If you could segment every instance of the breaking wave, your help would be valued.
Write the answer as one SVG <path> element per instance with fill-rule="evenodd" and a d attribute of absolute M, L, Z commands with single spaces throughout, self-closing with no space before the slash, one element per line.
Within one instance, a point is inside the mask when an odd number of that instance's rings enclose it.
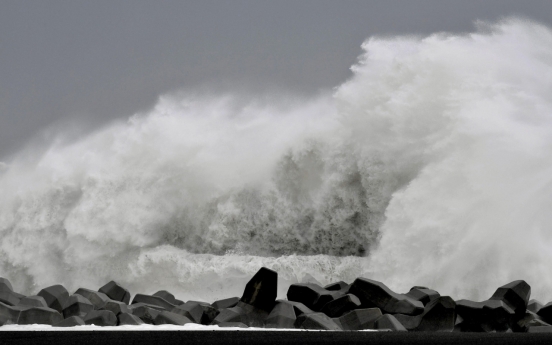
<path fill-rule="evenodd" d="M 57 140 L 48 148 L 20 154 L 0 166 L 0 275 L 8 277 L 21 292 L 32 293 L 47 285 L 61 283 L 73 290 L 81 286 L 95 288 L 114 278 L 135 293 L 167 288 L 181 298 L 212 299 L 241 294 L 245 282 L 263 265 L 279 271 L 281 297 L 289 284 L 310 279 L 324 283 L 364 276 L 382 280 L 397 291 L 424 284 L 456 298 L 484 299 L 498 286 L 515 279 L 527 279 L 537 297 L 552 299 L 550 265 L 552 255 L 552 105 L 552 31 L 541 25 L 514 18 L 495 24 L 479 23 L 477 32 L 463 35 L 440 33 L 425 37 L 372 37 L 363 44 L 364 53 L 352 68 L 353 77 L 330 93 L 307 99 L 281 97 L 261 102 L 260 97 L 176 95 L 163 96 L 149 113 L 133 115 L 127 122 L 114 124 L 74 141 Z"/>

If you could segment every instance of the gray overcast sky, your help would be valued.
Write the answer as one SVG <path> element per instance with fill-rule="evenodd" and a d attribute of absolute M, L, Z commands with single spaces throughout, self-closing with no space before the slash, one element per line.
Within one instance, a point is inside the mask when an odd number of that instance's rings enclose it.
<path fill-rule="evenodd" d="M 411 34 L 426 34 L 438 31 L 463 32 L 472 30 L 475 19 L 496 20 L 503 16 L 521 15 L 552 26 L 552 1 L 489 0 L 472 1 L 468 0 L 340 1 L 309 0 L 275 1 L 210 0 L 192 1 L 116 1 L 2 0 L 0 4 L 0 161 L 14 152 L 47 127 L 75 119 L 93 128 L 118 118 L 124 118 L 153 106 L 159 95 L 180 89 L 211 88 L 227 89 L 240 88 L 260 90 L 277 89 L 306 94 L 312 94 L 338 85 L 350 76 L 349 68 L 361 52 L 360 45 L 370 35 Z"/>

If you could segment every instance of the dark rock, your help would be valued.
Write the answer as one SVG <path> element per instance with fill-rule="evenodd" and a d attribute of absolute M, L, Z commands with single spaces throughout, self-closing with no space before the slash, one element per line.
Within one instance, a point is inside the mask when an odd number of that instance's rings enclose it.
<path fill-rule="evenodd" d="M 455 327 L 462 332 L 505 332 L 509 330 L 512 323 L 512 319 L 514 315 L 514 311 L 502 301 L 498 300 L 489 300 L 482 302 L 475 302 L 467 300 L 460 300 L 456 302 L 456 313 L 462 318 L 462 322 Z"/>
<path fill-rule="evenodd" d="M 85 316 L 84 320 L 85 324 L 89 325 L 104 326 L 116 326 L 118 321 L 117 317 L 113 312 L 106 310 L 93 310 Z"/>
<path fill-rule="evenodd" d="M 161 290 L 151 295 L 153 296 L 160 297 L 167 301 L 168 302 L 176 306 L 177 305 L 181 304 L 179 300 L 177 302 L 177 300 L 173 294 L 165 290 Z"/>
<path fill-rule="evenodd" d="M 118 324 L 119 326 L 126 325 L 140 325 L 145 323 L 137 316 L 129 313 L 119 313 L 121 314 L 117 315 L 118 320 Z"/>
<path fill-rule="evenodd" d="M 101 309 L 104 310 L 108 310 L 112 312 L 117 316 L 121 313 L 131 313 L 131 309 L 128 305 L 123 302 L 111 300 L 108 300 Z"/>
<path fill-rule="evenodd" d="M 424 306 L 422 302 L 414 300 L 407 296 L 393 292 L 383 283 L 364 278 L 357 278 L 349 288 L 349 292 L 359 298 L 362 304 L 362 307 L 377 307 L 384 313 L 415 315 L 421 314 L 424 310 Z"/>
<path fill-rule="evenodd" d="M 337 319 L 343 330 L 348 330 L 355 331 L 353 330 L 375 329 L 375 321 L 380 318 L 382 314 L 379 308 L 368 308 L 364 309 L 356 309 L 349 312 L 345 314 Z"/>
<path fill-rule="evenodd" d="M 125 304 L 129 304 L 130 298 L 130 292 L 115 281 L 111 281 L 106 284 L 99 289 L 99 292 L 101 292 L 108 296 L 112 300 L 124 302 Z"/>
<path fill-rule="evenodd" d="M 41 296 L 29 296 L 22 298 L 19 303 L 18 306 L 25 306 L 44 307 L 48 307 L 46 302 L 44 298 Z"/>
<path fill-rule="evenodd" d="M 132 308 L 132 314 L 138 317 L 144 322 L 149 324 L 153 324 L 154 320 L 157 316 L 162 310 L 158 310 L 148 306 L 144 305 L 141 305 L 134 308 Z"/>
<path fill-rule="evenodd" d="M 303 304 L 307 307 L 315 311 L 319 311 L 325 304 L 334 300 L 335 294 L 330 291 L 326 290 L 318 285 L 314 284 L 292 284 L 289 288 L 287 293 L 287 297 L 289 301 L 299 302 Z"/>
<path fill-rule="evenodd" d="M 413 287 L 409 292 L 405 294 L 407 296 L 414 300 L 422 302 L 424 306 L 437 299 L 441 296 L 440 295 L 437 291 L 429 289 L 422 287 Z"/>
<path fill-rule="evenodd" d="M 56 310 L 52 308 L 36 307 L 26 307 L 21 310 L 17 323 L 21 325 L 38 324 L 44 324 L 51 325 L 56 324 L 62 321 L 64 316 Z"/>
<path fill-rule="evenodd" d="M 332 318 L 341 316 L 345 313 L 358 308 L 361 306 L 360 300 L 355 296 L 351 294 L 347 294 L 327 303 L 320 311 Z"/>
<path fill-rule="evenodd" d="M 296 314 L 293 305 L 280 300 L 272 310 L 268 316 L 265 321 L 265 328 L 283 328 L 285 329 L 290 328 L 294 328 L 294 324 L 296 320 Z"/>
<path fill-rule="evenodd" d="M 219 314 L 215 318 L 212 323 L 212 324 L 216 325 L 225 322 L 241 322 L 251 327 L 264 327 L 264 321 L 268 316 L 268 312 L 261 309 L 255 308 L 254 306 L 241 302 L 240 302 L 234 307 L 221 310 Z"/>
<path fill-rule="evenodd" d="M 96 291 L 84 288 L 80 288 L 73 294 L 77 294 L 82 296 L 89 300 L 93 305 L 95 309 L 101 309 L 110 298 L 105 294 L 101 292 Z"/>
<path fill-rule="evenodd" d="M 90 311 L 94 310 L 94 307 L 90 301 L 81 295 L 75 294 L 68 298 L 65 304 L 65 308 L 63 310 L 63 315 L 65 319 L 72 316 L 78 316 L 84 318 Z"/>
<path fill-rule="evenodd" d="M 9 280 L 5 278 L 0 277 L 0 292 L 5 291 L 9 291 L 13 292 L 13 288 Z"/>
<path fill-rule="evenodd" d="M 176 307 L 171 310 L 171 312 L 181 315 L 185 316 L 193 322 L 200 324 L 202 320 L 203 314 L 204 312 L 202 306 L 197 302 L 189 301 L 184 304 Z"/>
<path fill-rule="evenodd" d="M 307 314 L 303 314 L 297 318 L 294 324 L 295 328 L 309 329 L 320 330 L 341 330 L 340 326 L 333 320 L 324 313 L 316 312 L 318 313 Z"/>
<path fill-rule="evenodd" d="M 235 307 L 240 300 L 240 298 L 236 297 L 232 297 L 226 299 L 218 300 L 211 304 L 211 306 L 212 306 L 218 310 L 220 310 Z"/>
<path fill-rule="evenodd" d="M 71 316 L 53 325 L 55 327 L 71 327 L 85 325 L 85 324 L 82 318 L 78 316 Z"/>
<path fill-rule="evenodd" d="M 552 323 L 552 302 L 548 303 L 539 309 L 536 313 L 538 315 L 545 321 L 548 323 Z"/>
<path fill-rule="evenodd" d="M 239 322 L 223 322 L 218 324 L 218 327 L 225 328 L 231 327 L 244 328 L 249 328 L 246 324 Z"/>
<path fill-rule="evenodd" d="M 544 306 L 540 301 L 533 299 L 528 302 L 527 310 L 532 312 L 534 313 L 538 313 L 539 310 Z"/>
<path fill-rule="evenodd" d="M 131 312 L 131 314 L 133 310 L 143 306 L 148 307 L 154 309 L 158 311 L 162 311 L 166 310 L 166 309 L 157 305 L 154 305 L 140 302 L 138 303 L 137 303 L 129 305 Z"/>
<path fill-rule="evenodd" d="M 345 294 L 348 292 L 346 292 L 349 288 L 349 284 L 346 283 L 342 281 L 337 282 L 333 283 L 332 283 L 325 286 L 324 287 L 325 290 L 332 291 L 341 291 Z"/>
<path fill-rule="evenodd" d="M 523 317 L 525 314 L 530 296 L 531 290 L 530 286 L 523 280 L 517 280 L 498 288 L 490 299 L 491 300 L 498 300 L 502 301 L 513 310 L 515 314 L 519 317 Z"/>
<path fill-rule="evenodd" d="M 176 306 L 170 303 L 164 299 L 160 297 L 156 296 L 152 296 L 143 294 L 136 294 L 132 302 L 132 304 L 140 303 L 144 303 L 158 306 L 163 308 L 168 311 L 171 310 L 176 307 Z"/>
<path fill-rule="evenodd" d="M 406 329 L 393 315 L 389 314 L 385 314 L 378 318 L 375 322 L 375 329 L 381 330 L 385 330 L 387 329 L 393 331 L 407 331 Z"/>
<path fill-rule="evenodd" d="M 18 320 L 21 310 L 25 307 L 16 307 L 8 305 L 4 303 L 0 302 L 0 326 L 7 324 L 16 324 Z"/>
<path fill-rule="evenodd" d="M 539 315 L 528 310 L 527 311 L 524 317 L 520 319 L 513 325 L 512 329 L 517 332 L 526 332 L 532 327 L 550 326 L 550 324 L 545 322 Z"/>
<path fill-rule="evenodd" d="M 292 305 L 293 305 L 295 312 L 296 316 L 299 316 L 303 314 L 308 314 L 316 312 L 312 310 L 304 305 L 303 303 L 291 301 L 283 301 Z M 281 302 L 282 300 L 277 300 L 277 302 Z"/>
<path fill-rule="evenodd" d="M 193 322 L 190 319 L 185 316 L 177 314 L 167 311 L 162 311 L 157 315 L 153 321 L 155 325 L 169 324 L 178 325 L 182 325 Z"/>
<path fill-rule="evenodd" d="M 278 273 L 263 266 L 246 285 L 245 289 L 240 301 L 244 303 L 265 311 L 270 312 L 274 306 L 277 294 Z"/>
<path fill-rule="evenodd" d="M 208 304 L 200 304 L 203 310 L 203 314 L 201 320 L 201 324 L 206 325 L 210 325 L 219 313 L 219 311 L 215 308 Z"/>
<path fill-rule="evenodd" d="M 54 309 L 61 313 L 65 304 L 69 297 L 68 291 L 61 285 L 55 285 L 42 289 L 38 294 L 38 296 L 42 296 L 45 300 L 49 308 Z"/>
<path fill-rule="evenodd" d="M 241 315 L 242 311 L 241 308 L 239 308 L 235 306 L 235 307 L 228 308 L 220 310 L 220 312 L 211 323 L 213 325 L 217 325 L 221 323 L 230 322 L 241 322 Z"/>
<path fill-rule="evenodd" d="M 0 290 L 0 302 L 4 303 L 11 306 L 15 306 L 19 304 L 20 300 L 20 299 L 17 294 L 9 290 L 5 289 L 4 290 Z"/>
<path fill-rule="evenodd" d="M 408 331 L 439 331 L 450 332 L 454 330 L 456 318 L 455 303 L 449 296 L 442 296 L 426 305 L 423 313 L 419 315 L 413 316 L 398 314 L 393 315 Z"/>

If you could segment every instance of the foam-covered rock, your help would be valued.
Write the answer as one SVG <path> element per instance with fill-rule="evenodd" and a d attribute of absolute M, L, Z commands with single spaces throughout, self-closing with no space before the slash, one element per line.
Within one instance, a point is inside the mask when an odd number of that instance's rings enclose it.
<path fill-rule="evenodd" d="M 71 316 L 55 324 L 52 325 L 55 327 L 71 327 L 85 325 L 84 321 L 81 317 L 77 316 Z"/>
<path fill-rule="evenodd" d="M 46 302 L 44 298 L 42 296 L 38 296 L 34 295 L 35 296 L 27 296 L 21 299 L 18 305 L 19 306 L 40 307 L 48 307 Z"/>
<path fill-rule="evenodd" d="M 118 321 L 117 317 L 113 312 L 106 310 L 93 310 L 87 314 L 84 319 L 85 324 L 89 325 L 104 326 L 116 326 Z"/>
<path fill-rule="evenodd" d="M 167 311 L 161 311 L 155 318 L 152 322 L 156 325 L 168 324 L 179 325 L 183 325 L 188 323 L 192 323 L 192 320 L 191 320 L 185 316 L 174 313 Z"/>
<path fill-rule="evenodd" d="M 36 324 L 41 324 L 52 325 L 58 323 L 63 320 L 63 315 L 56 310 L 52 308 L 36 307 L 26 307 L 20 312 L 17 324 L 23 325 Z"/>
<path fill-rule="evenodd" d="M 125 304 L 129 304 L 130 298 L 130 292 L 125 288 L 116 282 L 114 281 L 110 281 L 99 289 L 98 291 L 103 293 L 113 300 L 118 301 L 124 302 Z"/>
<path fill-rule="evenodd" d="M 332 318 L 338 317 L 349 311 L 359 308 L 361 304 L 360 300 L 355 296 L 351 294 L 346 294 L 325 304 L 321 311 L 327 315 Z"/>
<path fill-rule="evenodd" d="M 84 297 L 91 302 L 94 307 L 94 309 L 101 309 L 110 298 L 105 294 L 101 292 L 88 289 L 84 288 L 80 288 L 76 290 L 74 294 L 76 294 L 80 295 Z"/>
<path fill-rule="evenodd" d="M 94 310 L 93 304 L 84 297 L 78 294 L 74 294 L 69 297 L 66 302 L 62 313 L 65 319 L 72 316 L 78 316 L 84 318 L 90 311 Z"/>
<path fill-rule="evenodd" d="M 118 323 L 119 326 L 126 325 L 139 325 L 144 324 L 144 321 L 137 316 L 129 313 L 119 313 L 121 314 L 117 315 Z"/>
<path fill-rule="evenodd" d="M 309 329 L 316 330 L 335 330 L 333 331 L 341 330 L 341 327 L 333 320 L 325 314 L 320 312 L 316 312 L 309 314 L 303 314 L 298 317 L 297 318 L 294 324 L 295 328 Z"/>
<path fill-rule="evenodd" d="M 60 313 L 62 313 L 65 304 L 69 297 L 69 293 L 64 286 L 57 284 L 59 285 L 55 285 L 42 289 L 37 295 L 44 298 L 49 308 L 55 309 Z"/>
<path fill-rule="evenodd" d="M 364 309 L 358 309 L 352 310 L 338 318 L 337 319 L 339 324 L 343 330 L 348 330 L 352 331 L 368 329 L 375 329 L 375 321 L 382 316 L 381 310 L 378 308 L 366 308 Z"/>
<path fill-rule="evenodd" d="M 362 307 L 377 307 L 384 313 L 412 315 L 416 315 L 421 314 L 424 310 L 424 306 L 422 302 L 414 300 L 406 295 L 395 293 L 384 284 L 380 282 L 364 278 L 357 278 L 349 288 L 349 293 L 353 294 L 358 297 L 362 304 Z"/>
<path fill-rule="evenodd" d="M 293 305 L 284 301 L 279 301 L 272 310 L 268 316 L 265 321 L 265 328 L 283 328 L 285 329 L 290 328 L 294 328 L 294 324 L 296 320 L 296 314 Z"/>
<path fill-rule="evenodd" d="M 273 270 L 263 267 L 251 278 L 251 279 L 246 285 L 245 289 L 240 301 L 244 303 L 265 311 L 270 312 L 274 306 L 277 294 L 278 273 Z"/>

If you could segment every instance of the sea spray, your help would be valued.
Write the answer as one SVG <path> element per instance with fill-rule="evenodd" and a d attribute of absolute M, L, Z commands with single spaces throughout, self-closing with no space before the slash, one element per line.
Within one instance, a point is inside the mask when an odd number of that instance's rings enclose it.
<path fill-rule="evenodd" d="M 353 77 L 330 94 L 292 102 L 285 98 L 268 104 L 238 96 L 164 96 L 148 114 L 140 114 L 69 143 L 60 141 L 32 157 L 17 156 L 0 169 L 0 275 L 8 277 L 21 292 L 34 293 L 46 285 L 61 283 L 73 290 L 80 286 L 100 286 L 114 278 L 136 293 L 163 286 L 180 297 L 210 300 L 239 294 L 248 278 L 262 265 L 280 272 L 280 298 L 290 284 L 312 277 L 324 284 L 336 280 L 351 281 L 359 275 L 382 280 L 395 290 L 406 290 L 413 285 L 425 285 L 456 298 L 486 299 L 495 287 L 515 279 L 525 279 L 532 287 L 535 298 L 552 299 L 549 265 L 552 254 L 549 206 L 552 200 L 552 101 L 552 32 L 545 26 L 513 19 L 495 24 L 481 24 L 475 33 L 460 35 L 439 33 L 428 37 L 372 37 L 363 44 L 365 52 L 353 68 Z"/>

